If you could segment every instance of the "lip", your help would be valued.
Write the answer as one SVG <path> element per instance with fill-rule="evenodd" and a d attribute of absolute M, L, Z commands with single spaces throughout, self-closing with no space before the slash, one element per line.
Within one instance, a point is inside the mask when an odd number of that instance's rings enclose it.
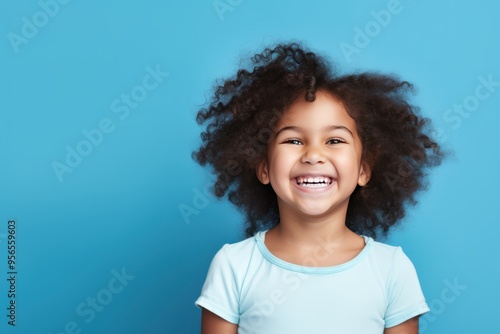
<path fill-rule="evenodd" d="M 329 178 L 333 181 L 337 180 L 336 179 L 336 177 L 329 173 L 314 172 L 310 172 L 308 173 L 298 173 L 292 176 L 292 180 L 296 180 L 298 178 L 313 178 L 322 177 Z"/>

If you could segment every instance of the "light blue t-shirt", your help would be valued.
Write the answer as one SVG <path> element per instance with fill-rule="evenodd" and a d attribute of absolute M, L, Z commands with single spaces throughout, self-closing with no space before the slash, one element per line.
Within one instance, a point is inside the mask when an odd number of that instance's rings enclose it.
<path fill-rule="evenodd" d="M 365 247 L 355 258 L 343 264 L 330 267 L 314 267 L 315 261 L 323 256 L 327 256 L 326 248 L 319 247 L 317 252 L 307 262 L 309 266 L 302 266 L 286 262 L 272 255 L 264 244 L 265 232 L 259 232 L 255 236 L 234 244 L 225 244 L 213 259 L 201 295 L 195 303 L 199 307 L 203 307 L 230 322 L 238 325 L 238 334 L 258 333 L 263 334 L 302 334 L 306 333 L 319 334 L 325 333 L 354 334 L 382 334 L 385 328 L 393 327 L 411 318 L 429 311 L 422 292 L 414 266 L 400 248 L 383 244 L 365 236 Z"/>

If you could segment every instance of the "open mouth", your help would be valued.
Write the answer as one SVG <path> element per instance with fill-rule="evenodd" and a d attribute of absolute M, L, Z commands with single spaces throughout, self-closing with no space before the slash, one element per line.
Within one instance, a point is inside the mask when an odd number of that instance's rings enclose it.
<path fill-rule="evenodd" d="M 315 177 L 299 177 L 295 178 L 295 181 L 299 186 L 309 188 L 320 188 L 329 186 L 333 181 L 332 178 L 324 176 L 317 176 Z"/>

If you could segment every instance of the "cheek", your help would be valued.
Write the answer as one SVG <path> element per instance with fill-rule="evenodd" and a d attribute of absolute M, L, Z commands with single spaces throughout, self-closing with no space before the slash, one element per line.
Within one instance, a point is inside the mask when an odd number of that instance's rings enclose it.
<path fill-rule="evenodd" d="M 353 174 L 358 172 L 360 165 L 360 161 L 359 163 L 360 157 L 354 151 L 350 152 L 344 152 L 344 154 L 340 154 L 335 157 L 335 162 L 338 173 L 347 174 Z"/>
<path fill-rule="evenodd" d="M 271 181 L 274 181 L 282 179 L 288 179 L 290 176 L 290 172 L 293 166 L 294 160 L 290 153 L 278 151 L 273 153 L 269 160 L 270 162 L 270 173 Z"/>

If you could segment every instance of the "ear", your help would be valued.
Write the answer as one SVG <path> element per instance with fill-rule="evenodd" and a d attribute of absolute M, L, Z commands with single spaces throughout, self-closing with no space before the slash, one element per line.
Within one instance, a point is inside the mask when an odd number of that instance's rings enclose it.
<path fill-rule="evenodd" d="M 366 162 L 362 162 L 358 179 L 358 185 L 361 186 L 365 186 L 369 181 L 371 177 L 371 168 Z"/>
<path fill-rule="evenodd" d="M 257 177 L 263 185 L 264 184 L 269 184 L 270 182 L 269 172 L 268 168 L 268 164 L 266 159 L 264 159 L 257 165 L 256 172 Z"/>

